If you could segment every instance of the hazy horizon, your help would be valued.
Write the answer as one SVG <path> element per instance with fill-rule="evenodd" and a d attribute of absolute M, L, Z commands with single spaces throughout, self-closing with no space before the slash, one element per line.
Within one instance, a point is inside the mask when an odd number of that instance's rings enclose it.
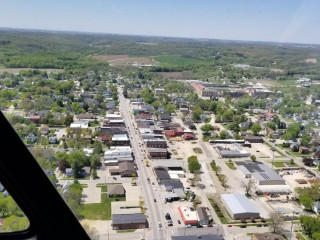
<path fill-rule="evenodd" d="M 183 0 L 172 1 L 168 0 L 156 1 L 139 0 L 135 1 L 126 0 L 116 1 L 108 0 L 104 1 L 100 0 L 86 1 L 81 0 L 59 1 L 49 2 L 37 0 L 31 0 L 23 4 L 17 0 L 2 0 L 2 13 L 0 17 L 0 25 L 4 28 L 51 31 L 84 32 L 88 33 L 130 35 L 164 37 L 242 41 L 309 44 L 320 44 L 320 33 L 318 25 L 320 21 L 320 1 L 312 0 L 276 0 L 262 1 L 248 0 L 238 1 L 234 0 L 224 1 L 204 0 L 199 2 L 194 0 Z"/>

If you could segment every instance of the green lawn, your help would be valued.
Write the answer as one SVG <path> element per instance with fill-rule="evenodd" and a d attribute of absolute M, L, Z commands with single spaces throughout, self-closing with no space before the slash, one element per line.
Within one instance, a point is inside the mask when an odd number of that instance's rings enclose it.
<path fill-rule="evenodd" d="M 117 233 L 123 233 L 134 232 L 137 230 L 133 229 L 129 229 L 127 230 L 117 230 Z"/>
<path fill-rule="evenodd" d="M 222 224 L 226 224 L 228 223 L 228 219 L 224 217 L 224 216 L 221 211 L 219 207 L 214 201 L 212 198 L 208 198 L 208 199 L 216 213 L 220 220 Z"/>
<path fill-rule="evenodd" d="M 199 154 L 203 153 L 201 148 L 193 148 L 193 150 L 194 152 Z"/>
<path fill-rule="evenodd" d="M 183 57 L 176 55 L 164 55 L 162 56 L 158 56 L 154 57 L 155 60 L 159 62 L 163 65 L 166 66 L 187 66 L 189 65 L 202 64 L 206 62 L 203 62 L 203 61 L 191 58 Z"/>
<path fill-rule="evenodd" d="M 297 233 L 296 236 L 299 237 L 300 240 L 310 240 L 307 236 L 300 234 L 302 233 Z"/>
<path fill-rule="evenodd" d="M 282 167 L 286 167 L 285 166 L 284 162 L 273 162 L 273 165 L 276 167 L 280 167 L 278 168 Z"/>
<path fill-rule="evenodd" d="M 236 167 L 235 167 L 233 162 L 225 162 L 225 163 L 230 169 L 235 170 L 236 170 Z"/>
<path fill-rule="evenodd" d="M 102 193 L 101 196 L 101 203 L 97 203 L 87 204 L 80 205 L 80 214 L 83 218 L 87 219 L 100 220 L 110 220 L 111 218 L 111 202 L 116 201 L 126 201 L 125 197 L 115 198 L 109 198 L 106 193 Z"/>

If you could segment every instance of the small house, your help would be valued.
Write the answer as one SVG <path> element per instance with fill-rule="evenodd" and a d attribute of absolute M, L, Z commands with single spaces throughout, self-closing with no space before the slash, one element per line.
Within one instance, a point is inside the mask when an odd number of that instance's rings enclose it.
<path fill-rule="evenodd" d="M 108 197 L 123 197 L 125 196 L 125 192 L 126 192 L 123 186 L 124 185 L 118 184 L 114 184 L 116 185 L 108 185 L 107 192 L 108 190 Z"/>

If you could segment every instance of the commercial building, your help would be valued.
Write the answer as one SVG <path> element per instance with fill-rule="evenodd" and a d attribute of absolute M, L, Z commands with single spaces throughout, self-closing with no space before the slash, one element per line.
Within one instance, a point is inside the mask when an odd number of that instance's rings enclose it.
<path fill-rule="evenodd" d="M 242 219 L 259 218 L 260 214 L 254 205 L 248 199 L 244 194 L 221 194 L 221 200 L 225 207 L 228 212 L 233 219 Z"/>
<path fill-rule="evenodd" d="M 167 159 L 168 157 L 168 153 L 167 149 L 163 148 L 147 148 L 148 154 L 150 158 L 155 159 Z"/>
<path fill-rule="evenodd" d="M 177 208 L 181 216 L 182 220 L 185 223 L 183 224 L 197 225 L 198 223 L 198 216 L 197 211 L 187 206 L 182 206 Z"/>
<path fill-rule="evenodd" d="M 245 150 L 244 150 L 240 144 L 236 143 L 234 143 L 232 148 L 226 148 L 219 146 L 215 147 L 218 152 L 221 156 L 221 157 L 226 158 L 237 158 L 246 157 L 250 157 L 251 154 Z"/>
<path fill-rule="evenodd" d="M 127 161 L 133 161 L 133 157 L 131 148 L 128 146 L 118 146 L 116 147 L 112 147 L 104 153 L 104 160 L 105 164 L 110 166 L 111 165 L 115 166 L 118 165 L 118 162 Z"/>
<path fill-rule="evenodd" d="M 252 240 L 285 240 L 285 239 L 282 235 L 274 233 L 254 233 L 252 236 Z"/>
<path fill-rule="evenodd" d="M 128 146 L 130 145 L 130 141 L 127 135 L 128 134 L 114 134 L 112 137 L 112 144 L 115 146 Z"/>
<path fill-rule="evenodd" d="M 145 215 L 142 213 L 137 213 L 133 214 L 112 214 L 112 224 L 113 230 L 133 229 L 142 229 L 146 227 L 147 221 Z"/>
<path fill-rule="evenodd" d="M 262 163 L 255 162 L 251 162 L 247 161 L 249 162 L 237 162 L 238 169 L 241 171 L 246 178 L 252 178 L 256 181 L 257 185 L 284 185 L 286 184 L 284 179 L 280 176 L 273 170 L 266 165 Z"/>

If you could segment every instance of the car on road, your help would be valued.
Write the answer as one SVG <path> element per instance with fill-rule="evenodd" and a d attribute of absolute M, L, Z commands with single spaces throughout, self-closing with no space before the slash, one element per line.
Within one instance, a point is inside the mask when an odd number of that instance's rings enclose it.
<path fill-rule="evenodd" d="M 115 180 L 117 180 L 117 178 L 115 177 L 112 178 Z"/>
<path fill-rule="evenodd" d="M 228 227 L 232 227 L 232 225 L 228 225 Z"/>
<path fill-rule="evenodd" d="M 182 221 L 178 220 L 178 224 L 181 224 L 181 222 Z"/>
<path fill-rule="evenodd" d="M 152 185 L 155 185 L 154 181 L 153 183 L 152 181 Z"/>
<path fill-rule="evenodd" d="M 189 224 L 186 224 L 185 226 L 186 228 L 190 228 L 193 227 Z"/>
<path fill-rule="evenodd" d="M 161 227 L 162 227 L 162 223 L 160 222 L 158 222 L 158 226 Z"/>
<path fill-rule="evenodd" d="M 166 213 L 165 216 L 166 220 L 171 220 L 171 217 L 169 213 Z"/>
<path fill-rule="evenodd" d="M 197 228 L 203 228 L 203 226 L 201 225 L 197 225 Z"/>
<path fill-rule="evenodd" d="M 154 202 L 157 202 L 156 198 L 155 200 L 154 198 Z"/>

